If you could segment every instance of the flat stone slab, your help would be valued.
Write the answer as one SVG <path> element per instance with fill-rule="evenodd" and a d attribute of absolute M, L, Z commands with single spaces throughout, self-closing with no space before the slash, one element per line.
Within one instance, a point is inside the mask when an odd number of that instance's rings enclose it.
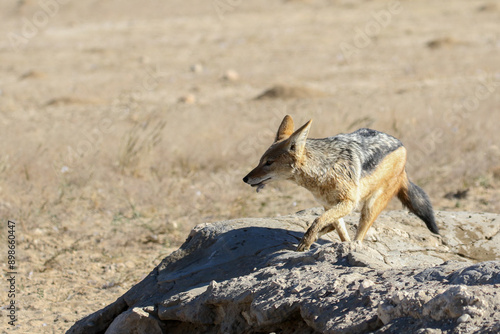
<path fill-rule="evenodd" d="M 436 217 L 442 236 L 433 235 L 419 219 L 405 211 L 384 212 L 375 222 L 364 243 L 341 243 L 334 231 L 321 239 L 307 252 L 294 251 L 308 225 L 321 213 L 321 209 L 311 209 L 293 215 L 273 218 L 247 218 L 200 225 L 194 228 L 184 244 L 160 263 L 146 278 L 109 306 L 75 323 L 67 333 L 121 333 L 124 328 L 137 333 L 243 333 L 266 332 L 301 333 L 400 333 L 428 329 L 427 333 L 464 333 L 475 332 L 494 333 L 500 331 L 500 256 L 500 214 L 453 212 L 437 212 Z M 354 235 L 359 215 L 354 214 L 345 218 L 350 234 Z"/>

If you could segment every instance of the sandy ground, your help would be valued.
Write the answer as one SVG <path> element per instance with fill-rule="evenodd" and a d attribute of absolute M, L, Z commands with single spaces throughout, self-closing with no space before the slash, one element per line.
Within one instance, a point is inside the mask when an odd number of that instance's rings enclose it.
<path fill-rule="evenodd" d="M 0 287 L 1 327 L 20 333 L 61 333 L 69 328 L 73 322 L 115 300 L 158 264 L 160 260 L 183 242 L 193 225 L 230 218 L 287 214 L 317 205 L 306 191 L 286 183 L 271 185 L 258 195 L 241 181 L 271 142 L 282 117 L 291 113 L 299 124 L 314 118 L 311 137 L 324 137 L 368 126 L 400 137 L 409 151 L 408 174 L 429 193 L 436 209 L 500 213 L 500 93 L 500 5 L 489 0 L 415 1 L 320 1 L 219 1 L 120 1 L 22 0 L 0 2 L 0 106 L 1 146 L 0 163 L 1 267 L 7 278 L 7 220 L 16 221 L 16 327 L 8 325 L 9 285 L 5 279 Z M 277 84 L 295 87 L 276 97 L 255 100 L 258 95 Z M 389 208 L 401 208 L 396 201 Z"/>

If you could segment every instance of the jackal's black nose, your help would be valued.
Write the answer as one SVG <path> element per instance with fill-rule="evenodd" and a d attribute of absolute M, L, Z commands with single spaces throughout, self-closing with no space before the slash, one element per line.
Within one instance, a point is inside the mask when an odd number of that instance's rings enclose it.
<path fill-rule="evenodd" d="M 243 178 L 243 182 L 247 183 L 248 181 L 248 176 L 246 176 Z"/>

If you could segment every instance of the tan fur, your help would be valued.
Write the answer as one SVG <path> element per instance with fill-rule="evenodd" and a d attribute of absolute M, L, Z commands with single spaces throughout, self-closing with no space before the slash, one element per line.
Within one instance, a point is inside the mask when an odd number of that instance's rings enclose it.
<path fill-rule="evenodd" d="M 404 179 L 406 178 L 405 166 L 406 158 L 406 150 L 403 146 L 386 156 L 377 168 L 374 173 L 367 177 L 362 179 L 360 184 L 361 200 L 365 203 L 361 211 L 361 216 L 355 240 L 362 241 L 376 218 L 400 189 Z"/>

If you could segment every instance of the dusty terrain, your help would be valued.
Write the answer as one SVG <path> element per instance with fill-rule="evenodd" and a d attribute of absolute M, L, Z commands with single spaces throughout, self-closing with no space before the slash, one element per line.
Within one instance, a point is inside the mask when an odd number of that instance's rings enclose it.
<path fill-rule="evenodd" d="M 19 321 L 13 331 L 59 333 L 69 328 L 73 322 L 118 298 L 184 241 L 195 224 L 245 216 L 266 217 L 287 214 L 317 205 L 307 191 L 285 183 L 271 185 L 258 194 L 241 181 L 270 143 L 282 117 L 289 112 L 299 124 L 313 118 L 311 137 L 323 137 L 367 126 L 396 135 L 409 150 L 408 172 L 411 178 L 428 192 L 436 209 L 500 213 L 500 93 L 500 5 L 491 0 L 415 1 L 188 1 L 43 1 L 25 0 L 0 3 L 0 115 L 2 146 L 0 157 L 1 270 L 7 273 L 7 219 L 16 221 L 17 297 Z M 0 286 L 1 328 L 6 328 L 7 283 Z M 275 85 L 289 85 L 294 89 L 277 89 L 266 98 L 254 99 Z M 394 201 L 389 208 L 398 209 L 402 206 Z"/>

